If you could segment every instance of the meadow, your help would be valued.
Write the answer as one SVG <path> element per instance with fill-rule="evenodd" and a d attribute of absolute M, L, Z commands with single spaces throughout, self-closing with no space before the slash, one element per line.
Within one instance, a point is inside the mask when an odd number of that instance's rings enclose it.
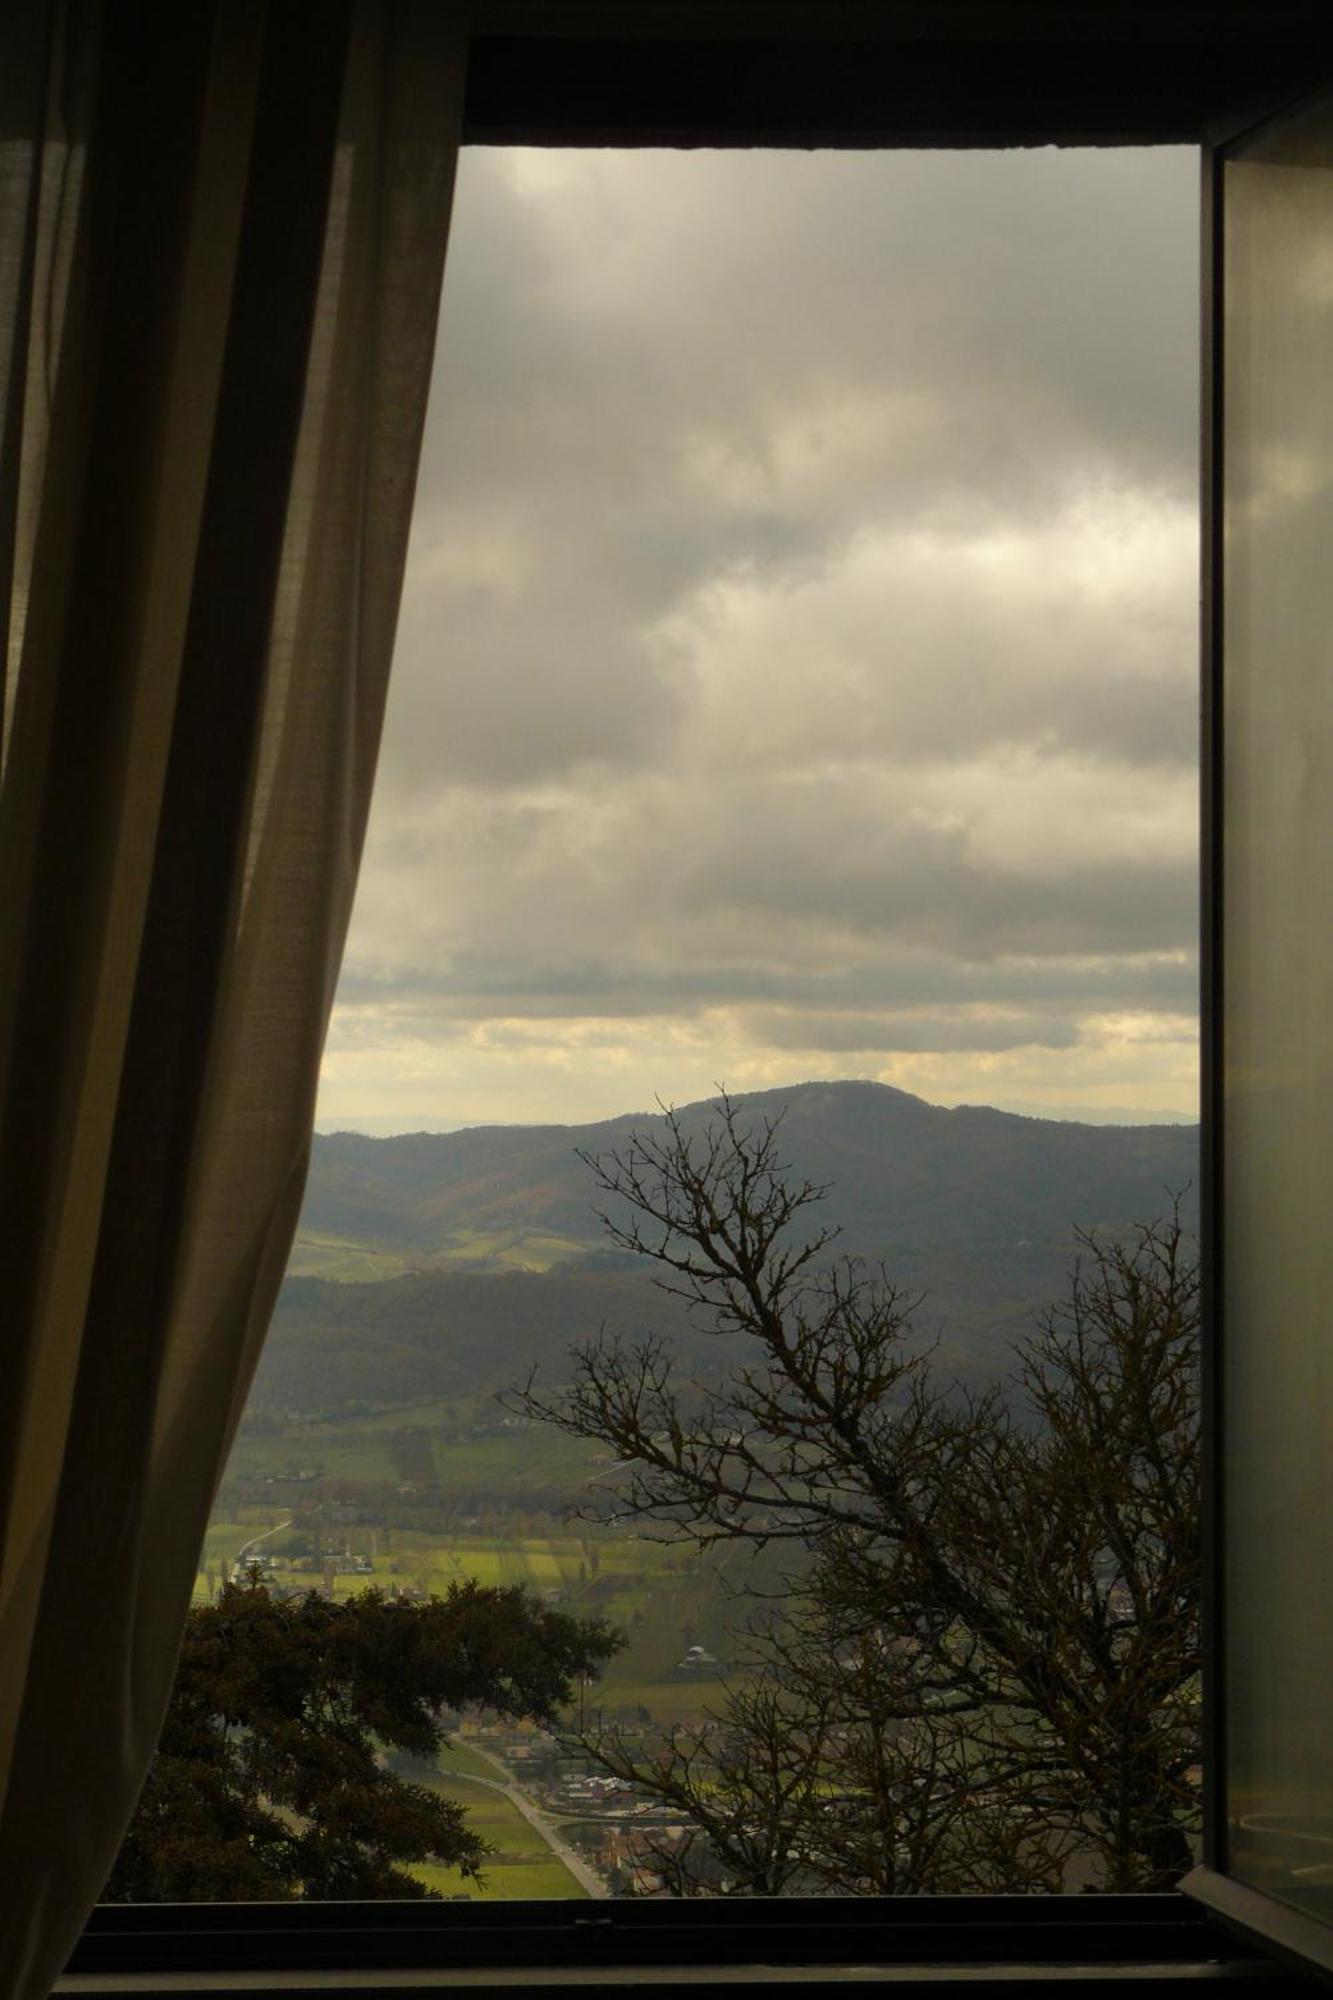
<path fill-rule="evenodd" d="M 396 1252 L 350 1238 L 302 1229 L 294 1241 L 288 1264 L 288 1275 L 317 1277 L 341 1283 L 377 1282 L 397 1276 L 418 1264 L 416 1258 L 410 1263 Z"/>
<path fill-rule="evenodd" d="M 688 1547 L 658 1543 L 628 1530 L 575 1525 L 544 1534 L 525 1532 L 523 1516 L 497 1526 L 453 1532 L 355 1527 L 338 1533 L 341 1544 L 374 1563 L 372 1574 L 336 1573 L 331 1580 L 335 1598 L 346 1598 L 370 1586 L 444 1595 L 450 1585 L 472 1578 L 488 1585 L 525 1585 L 543 1602 L 577 1615 L 602 1617 L 625 1635 L 625 1648 L 611 1661 L 602 1679 L 581 1692 L 585 1713 L 632 1717 L 645 1708 L 654 1719 L 670 1722 L 697 1718 L 722 1699 L 721 1672 L 735 1648 L 726 1631 L 740 1616 L 728 1586 L 739 1580 L 745 1551 L 734 1550 L 721 1562 L 704 1563 Z M 209 1525 L 194 1601 L 205 1603 L 246 1542 L 288 1519 L 291 1509 L 268 1505 L 247 1507 Z M 294 1530 L 265 1536 L 253 1553 L 277 1558 L 277 1568 L 265 1573 L 280 1587 L 313 1588 L 323 1585 L 323 1570 L 292 1559 L 286 1549 Z M 690 1645 L 704 1646 L 721 1664 L 711 1672 L 685 1669 L 680 1665 Z"/>
<path fill-rule="evenodd" d="M 592 1444 L 568 1438 L 546 1426 L 507 1426 L 492 1400 L 452 1401 L 436 1399 L 389 1404 L 339 1417 L 288 1424 L 273 1433 L 245 1426 L 236 1440 L 227 1469 L 227 1482 L 273 1481 L 281 1485 L 280 1499 L 299 1499 L 299 1485 L 287 1475 L 315 1471 L 323 1481 L 398 1487 L 437 1484 L 446 1495 L 492 1498 L 508 1506 L 536 1489 L 574 1495 L 611 1464 L 607 1453 Z"/>
<path fill-rule="evenodd" d="M 458 1869 L 429 1863 L 414 1864 L 409 1872 L 425 1886 L 446 1897 L 494 1901 L 532 1899 L 585 1898 L 587 1893 L 516 1806 L 500 1791 L 460 1771 L 443 1771 L 431 1788 L 466 1808 L 472 1826 L 497 1852 L 486 1864 L 481 1881 L 464 1877 Z M 441 1765 L 449 1768 L 458 1764 L 461 1747 L 442 1753 Z M 474 1758 L 479 1774 L 490 1769 Z"/>
<path fill-rule="evenodd" d="M 550 1230 L 522 1227 L 503 1229 L 462 1226 L 445 1231 L 431 1251 L 415 1246 L 404 1253 L 370 1240 L 302 1227 L 294 1240 L 287 1265 L 288 1276 L 319 1278 L 337 1283 L 358 1284 L 383 1281 L 410 1270 L 458 1268 L 542 1273 L 587 1255 L 589 1242 Z"/>

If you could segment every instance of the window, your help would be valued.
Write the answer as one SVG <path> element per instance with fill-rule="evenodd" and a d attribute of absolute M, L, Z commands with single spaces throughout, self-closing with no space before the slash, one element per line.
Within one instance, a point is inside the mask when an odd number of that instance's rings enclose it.
<path fill-rule="evenodd" d="M 995 64 L 928 50 L 905 65 L 919 94 L 903 91 L 909 105 L 919 105 L 923 71 L 940 84 L 952 76 L 955 88 L 931 114 L 935 131 L 1012 132 L 1088 131 L 1128 136 L 1147 127 L 1155 136 L 1198 137 L 1210 118 L 1251 102 L 1312 80 L 1310 49 L 1282 46 L 1283 22 L 1255 25 L 1258 48 L 1210 43 L 1166 50 L 1159 62 L 1124 44 L 1090 83 L 1084 50 L 1054 52 L 1022 43 L 1023 22 Z M 507 118 L 521 131 L 540 136 L 572 115 L 599 133 L 627 116 L 643 130 L 663 130 L 661 102 L 643 82 L 649 64 L 631 60 L 629 90 L 598 98 L 596 83 L 616 71 L 618 52 L 598 44 L 561 53 L 565 63 L 547 61 L 547 49 L 485 45 L 477 53 L 478 116 L 493 130 Z M 805 106 L 806 128 L 835 129 L 848 117 L 847 101 L 874 95 L 867 82 L 860 97 L 848 74 L 868 74 L 835 44 L 832 56 L 788 63 L 788 106 Z M 782 113 L 783 100 L 754 90 L 754 70 L 771 80 L 763 61 L 784 68 L 778 56 L 757 56 L 750 74 L 736 44 L 713 63 L 697 47 L 687 58 L 687 71 L 702 76 L 700 124 L 719 123 L 718 105 L 739 70 L 751 93 L 741 92 L 743 136 L 762 135 Z M 1322 1045 L 1327 1012 L 1318 1008 L 1303 1030 L 1301 1068 Z M 679 49 L 662 67 L 678 85 L 682 73 Z M 1269 932 L 1264 947 L 1280 961 L 1286 940 Z M 830 76 L 844 78 L 844 95 L 829 108 Z M 539 93 L 557 79 L 577 88 L 542 99 Z M 1276 1635 L 1290 1658 L 1292 1634 Z M 1271 1910 L 1258 1911 L 1265 1924 L 1273 1924 Z M 504 79 L 509 79 L 513 95 L 505 102 Z M 1309 1948 L 1309 1933 L 1292 1942 Z"/>
<path fill-rule="evenodd" d="M 1322 355 L 1328 308 L 1323 278 L 1333 240 L 1333 119 L 1323 98 L 1245 134 L 1223 151 L 1217 168 L 1221 449 L 1217 724 L 1223 743 L 1214 795 L 1218 921 L 1214 1133 L 1220 1199 L 1216 1258 L 1218 1577 L 1215 1866 L 1256 1900 L 1270 1897 L 1322 1925 L 1330 1920 L 1330 1750 L 1320 1661 L 1327 1655 L 1324 1518 L 1328 1472 L 1327 1232 L 1320 1195 L 1329 1173 L 1328 874 L 1327 587 L 1323 565 L 1330 455 L 1330 380 Z M 1309 1921 L 1275 1919 L 1273 1934 L 1328 1958 Z"/>
<path fill-rule="evenodd" d="M 1175 1859 L 1132 1853 L 1122 1804 L 1124 1745 L 1054 1796 L 1063 1710 L 1041 1696 L 1023 1711 L 1046 1751 L 1047 1836 L 1006 1854 L 957 1797 L 1014 1814 L 1013 1751 L 946 1724 L 938 1686 L 890 1751 L 886 1652 L 860 1705 L 766 1655 L 824 1770 L 766 1838 L 695 1831 L 706 1745 L 658 1783 L 674 1726 L 743 1740 L 741 1693 L 795 1550 L 738 1538 L 709 1555 L 632 1513 L 606 1437 L 567 1436 L 512 1405 L 529 1369 L 558 1398 L 575 1341 L 662 1332 L 688 1370 L 722 1378 L 761 1355 L 754 1333 L 714 1338 L 676 1313 L 598 1221 L 605 1201 L 577 1151 L 605 1153 L 669 1099 L 697 1129 L 723 1080 L 746 1128 L 781 1114 L 781 1156 L 830 1192 L 792 1233 L 841 1228 L 827 1258 L 857 1256 L 924 1301 L 888 1357 L 928 1348 L 931 1386 L 996 1384 L 1017 1409 L 1015 1344 L 1067 1290 L 1079 1224 L 1127 1228 L 1182 1199 L 1186 1235 L 1197 1232 L 1197 157 L 1192 149 L 848 152 L 470 149 L 460 162 L 437 360 L 375 804 L 329 1048 L 304 1223 L 211 1530 L 199 1597 L 245 1549 L 277 1590 L 441 1592 L 461 1577 L 520 1581 L 566 1614 L 608 1617 L 627 1643 L 578 1700 L 579 1734 L 605 1731 L 611 1770 L 510 1719 L 467 1717 L 465 1745 L 412 1775 L 481 1811 L 499 1853 L 482 1886 L 421 1861 L 412 1872 L 452 1898 L 643 1892 L 670 1869 L 719 1887 L 913 1892 L 1179 1879 L 1198 1810 L 1196 1633 L 1190 1609 L 1160 1633 L 1158 1668 L 1175 1682 L 1156 1722 Z M 1079 1701 L 1126 1696 L 1100 1645 L 1102 1616 L 1126 1617 L 1148 1574 L 1120 1575 L 1110 1543 L 1059 1591 Z M 885 1645 L 908 1638 L 909 1612 L 893 1604 L 878 1543 Z M 883 1818 L 902 1833 L 875 1859 L 855 1831 Z M 537 1817 L 495 1800 L 496 1756 Z M 727 1526 L 756 1528 L 776 1507 L 740 1507 Z M 1024 1572 L 1021 1535 L 996 1565 Z"/>

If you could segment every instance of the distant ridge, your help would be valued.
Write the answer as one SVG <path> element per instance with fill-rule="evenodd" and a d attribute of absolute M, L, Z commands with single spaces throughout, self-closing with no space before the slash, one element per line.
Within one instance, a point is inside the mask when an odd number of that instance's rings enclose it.
<path fill-rule="evenodd" d="M 1071 1225 L 1118 1225 L 1160 1209 L 1168 1190 L 1185 1191 L 1197 1178 L 1197 1126 L 1088 1126 L 972 1106 L 944 1108 L 886 1084 L 848 1081 L 808 1083 L 739 1096 L 734 1100 L 747 1118 L 782 1118 L 782 1146 L 797 1173 L 832 1187 L 828 1213 L 842 1225 L 845 1250 L 874 1258 L 934 1245 L 976 1246 L 1054 1232 L 1067 1242 Z M 497 1261 L 494 1245 L 542 1236 L 563 1255 L 530 1260 L 538 1265 L 605 1248 L 591 1206 L 592 1180 L 577 1154 L 609 1152 L 635 1131 L 661 1128 L 655 1110 L 585 1125 L 477 1126 L 455 1132 L 382 1138 L 342 1133 L 316 1137 L 302 1231 L 379 1244 L 424 1267 L 462 1261 L 477 1269 Z M 702 1129 L 717 1102 L 711 1098 L 680 1108 L 686 1129 Z"/>
<path fill-rule="evenodd" d="M 725 1366 L 728 1354 L 656 1290 L 641 1262 L 610 1250 L 591 1206 L 596 1192 L 579 1152 L 604 1153 L 661 1124 L 651 1112 L 580 1126 L 504 1126 L 385 1138 L 346 1134 L 317 1137 L 296 1252 L 255 1384 L 256 1407 L 328 1410 L 414 1398 L 488 1396 L 538 1364 L 555 1380 L 567 1371 L 570 1345 L 608 1328 L 636 1338 L 649 1330 L 669 1332 L 696 1365 Z M 1118 1231 L 1161 1214 L 1178 1193 L 1188 1227 L 1196 1214 L 1198 1127 L 1081 1125 L 968 1106 L 946 1109 L 886 1085 L 850 1081 L 810 1083 L 736 1098 L 743 1117 L 782 1117 L 781 1149 L 794 1174 L 830 1188 L 811 1220 L 840 1226 L 836 1252 L 880 1263 L 905 1293 L 924 1296 L 915 1323 L 924 1335 L 939 1336 L 941 1364 L 974 1381 L 993 1380 L 1009 1368 L 1014 1342 L 1032 1330 L 1034 1315 L 1064 1293 L 1080 1227 Z M 717 1100 L 705 1100 L 680 1110 L 687 1129 L 703 1129 Z"/>

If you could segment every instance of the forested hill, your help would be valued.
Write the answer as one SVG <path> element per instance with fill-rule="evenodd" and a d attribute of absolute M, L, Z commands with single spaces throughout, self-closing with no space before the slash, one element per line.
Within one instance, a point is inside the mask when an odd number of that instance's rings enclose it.
<path fill-rule="evenodd" d="M 632 1334 L 663 1326 L 701 1355 L 715 1351 L 703 1334 L 689 1335 L 643 1273 L 607 1251 L 593 1208 L 596 1189 L 579 1153 L 604 1154 L 660 1122 L 649 1114 L 581 1127 L 500 1127 L 381 1140 L 344 1133 L 317 1139 L 294 1270 L 284 1289 L 255 1391 L 256 1403 L 312 1410 L 422 1396 L 476 1394 L 506 1384 L 535 1361 L 561 1374 L 570 1343 L 607 1325 Z M 737 1099 L 747 1117 L 783 1117 L 780 1149 L 796 1175 L 830 1186 L 822 1218 L 841 1225 L 838 1251 L 885 1263 L 896 1283 L 925 1296 L 918 1323 L 943 1339 L 943 1358 L 964 1373 L 984 1378 L 1002 1372 L 1013 1340 L 1063 1288 L 1079 1226 L 1116 1229 L 1161 1214 L 1178 1191 L 1190 1219 L 1199 1140 L 1196 1127 L 1097 1127 L 1019 1117 L 983 1108 L 943 1109 L 882 1085 L 851 1082 L 805 1085 Z M 683 1111 L 686 1125 L 702 1127 L 711 1114 L 706 1102 Z M 319 1272 L 343 1279 L 379 1274 L 380 1283 L 331 1282 Z"/>
<path fill-rule="evenodd" d="M 1197 1182 L 1198 1128 L 1183 1126 L 1103 1127 L 1021 1117 L 977 1106 L 944 1109 L 882 1084 L 847 1082 L 808 1084 L 736 1099 L 747 1118 L 782 1118 L 781 1147 L 797 1175 L 830 1186 L 826 1214 L 841 1225 L 843 1250 L 875 1259 L 922 1247 L 1000 1245 L 1056 1234 L 1067 1240 L 1071 1225 L 1116 1225 L 1161 1211 L 1167 1190 L 1182 1191 Z M 602 1248 L 591 1176 L 579 1153 L 599 1155 L 623 1146 L 632 1132 L 660 1128 L 660 1115 L 644 1114 L 586 1126 L 494 1127 L 380 1139 L 345 1133 L 317 1138 L 301 1229 L 308 1233 L 382 1244 L 413 1264 L 543 1267 L 570 1255 Z M 683 1110 L 686 1127 L 702 1127 L 713 1114 L 707 1101 Z M 514 1249 L 526 1239 L 540 1246 L 526 1261 Z"/>

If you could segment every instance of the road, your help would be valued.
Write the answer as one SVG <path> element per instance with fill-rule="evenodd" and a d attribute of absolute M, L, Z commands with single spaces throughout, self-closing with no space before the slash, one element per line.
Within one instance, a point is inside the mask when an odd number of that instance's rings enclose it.
<path fill-rule="evenodd" d="M 606 1885 L 574 1849 L 564 1841 L 515 1782 L 502 1762 L 477 1744 L 473 1738 L 466 1744 L 469 1751 L 489 1764 L 500 1773 L 500 1780 L 480 1778 L 471 1773 L 465 1774 L 471 1781 L 504 1793 L 591 1898 L 607 1899 L 610 1893 Z M 447 1750 L 440 1769 L 447 1771 Z"/>
<path fill-rule="evenodd" d="M 503 1763 L 473 1741 L 467 1745 L 472 1753 L 493 1767 L 500 1774 L 495 1780 L 459 1773 L 471 1781 L 504 1793 L 531 1825 L 554 1855 L 592 1898 L 607 1899 L 609 1891 L 604 1882 L 587 1864 L 552 1828 L 533 1803 L 514 1781 Z M 242 1568 L 249 1553 L 260 1541 L 292 1525 L 292 1516 L 246 1542 L 238 1552 L 235 1563 Z"/>
<path fill-rule="evenodd" d="M 247 1541 L 239 1550 L 235 1560 L 237 1567 L 243 1568 L 249 1552 L 262 1540 L 292 1525 L 293 1517 L 287 1519 L 264 1531 Z"/>

